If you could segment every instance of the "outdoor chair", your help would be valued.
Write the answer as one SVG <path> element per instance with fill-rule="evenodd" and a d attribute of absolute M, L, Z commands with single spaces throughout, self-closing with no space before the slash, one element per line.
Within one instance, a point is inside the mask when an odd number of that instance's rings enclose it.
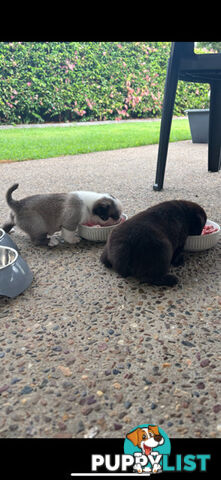
<path fill-rule="evenodd" d="M 208 157 L 208 170 L 212 172 L 216 172 L 220 169 L 221 125 L 221 54 L 194 54 L 194 42 L 173 42 L 171 48 L 171 53 L 168 63 L 161 123 L 156 175 L 155 183 L 153 189 L 158 191 L 163 188 L 165 169 L 174 104 L 178 80 L 201 83 L 209 83 L 211 88 L 210 101 L 209 126 Z"/>

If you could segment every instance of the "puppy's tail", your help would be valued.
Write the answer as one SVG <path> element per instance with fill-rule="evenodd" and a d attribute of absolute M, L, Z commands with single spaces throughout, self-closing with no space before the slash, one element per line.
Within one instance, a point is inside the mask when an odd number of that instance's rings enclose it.
<path fill-rule="evenodd" d="M 17 183 L 8 189 L 8 190 L 6 194 L 6 200 L 11 209 L 15 211 L 17 210 L 20 202 L 13 199 L 11 195 L 12 195 L 12 192 L 18 188 L 19 184 Z"/>

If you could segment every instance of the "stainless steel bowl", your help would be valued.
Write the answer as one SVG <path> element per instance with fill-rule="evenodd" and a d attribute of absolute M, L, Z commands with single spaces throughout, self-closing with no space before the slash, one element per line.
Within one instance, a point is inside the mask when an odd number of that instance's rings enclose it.
<path fill-rule="evenodd" d="M 7 246 L 13 248 L 18 251 L 20 251 L 19 250 L 16 244 L 12 239 L 10 235 L 5 232 L 1 227 L 0 230 L 0 245 L 3 246 Z"/>
<path fill-rule="evenodd" d="M 11 265 L 18 257 L 18 252 L 11 248 L 2 247 L 0 251 L 0 270 L 5 268 L 6 267 Z"/>
<path fill-rule="evenodd" d="M 20 294 L 32 283 L 33 275 L 25 261 L 14 248 L 9 247 L 0 245 L 0 295 L 9 297 L 13 298 Z"/>

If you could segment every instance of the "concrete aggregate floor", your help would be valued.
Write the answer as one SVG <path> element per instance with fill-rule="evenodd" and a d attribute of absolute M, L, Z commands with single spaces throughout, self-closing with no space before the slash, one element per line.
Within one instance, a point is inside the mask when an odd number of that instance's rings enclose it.
<path fill-rule="evenodd" d="M 221 429 L 220 362 L 221 356 L 219 330 L 221 314 L 221 240 L 214 249 L 198 253 L 186 253 L 185 266 L 174 269 L 179 279 L 179 284 L 173 288 L 150 286 L 130 278 L 125 280 L 113 271 L 105 269 L 99 260 L 104 245 L 83 240 L 76 247 L 64 244 L 52 249 L 34 246 L 26 235 L 17 228 L 12 236 L 34 274 L 33 284 L 15 299 L 0 297 L 0 438 L 43 437 L 76 437 L 124 438 L 128 431 L 142 423 L 158 424 L 171 437 L 220 437 Z M 120 198 L 126 213 L 130 216 L 160 201 L 174 199 L 188 199 L 196 201 L 204 207 L 209 218 L 221 224 L 221 173 L 212 173 L 207 170 L 207 145 L 186 142 L 170 143 L 163 192 L 154 192 L 152 188 L 155 177 L 157 145 L 39 160 L 0 164 L 0 225 L 4 222 L 8 212 L 5 196 L 6 188 L 19 181 L 19 190 L 13 195 L 18 198 L 37 193 L 58 192 L 84 189 L 110 193 Z"/>

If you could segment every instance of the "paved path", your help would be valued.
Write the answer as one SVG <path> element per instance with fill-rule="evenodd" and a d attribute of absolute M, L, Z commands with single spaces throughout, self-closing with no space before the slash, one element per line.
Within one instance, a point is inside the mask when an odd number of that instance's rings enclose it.
<path fill-rule="evenodd" d="M 124 438 L 127 432 L 138 424 L 147 423 L 160 425 L 170 437 L 220 437 L 221 426 L 219 418 L 220 403 L 219 362 L 220 344 L 218 333 L 221 309 L 220 285 L 221 271 L 221 241 L 214 249 L 197 254 L 186 254 L 186 266 L 175 269 L 180 283 L 172 289 L 141 284 L 133 279 L 123 279 L 111 270 L 107 270 L 98 260 L 104 246 L 83 241 L 77 246 L 62 245 L 51 250 L 33 246 L 25 234 L 17 229 L 12 235 L 33 272 L 34 278 L 32 286 L 14 300 L 0 298 L 1 341 L 0 356 L 0 438 L 17 437 L 113 437 Z M 207 172 L 207 145 L 198 145 L 188 141 L 170 144 L 165 180 L 165 189 L 161 192 L 154 192 L 152 188 L 155 177 L 157 145 L 65 157 L 1 164 L 0 210 L 2 223 L 9 212 L 4 198 L 6 189 L 15 182 L 20 183 L 16 198 L 35 193 L 67 191 L 82 189 L 108 191 L 122 200 L 125 212 L 130 216 L 149 206 L 166 199 L 184 198 L 199 202 L 206 209 L 209 218 L 221 223 L 220 192 L 220 173 Z"/>

